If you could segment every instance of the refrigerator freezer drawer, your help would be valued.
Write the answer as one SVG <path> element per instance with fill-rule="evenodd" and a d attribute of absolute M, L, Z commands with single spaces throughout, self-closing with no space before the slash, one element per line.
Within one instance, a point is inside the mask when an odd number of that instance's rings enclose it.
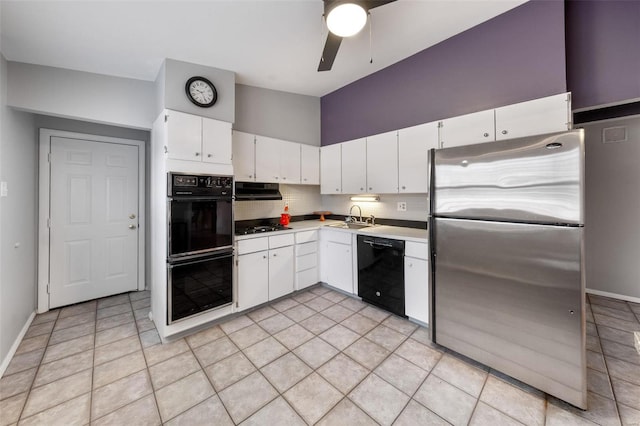
<path fill-rule="evenodd" d="M 584 278 L 582 262 L 583 228 L 535 225 L 451 219 L 435 219 L 435 319 L 434 340 L 442 345 L 487 365 L 581 408 L 586 408 L 586 377 L 584 305 Z"/>

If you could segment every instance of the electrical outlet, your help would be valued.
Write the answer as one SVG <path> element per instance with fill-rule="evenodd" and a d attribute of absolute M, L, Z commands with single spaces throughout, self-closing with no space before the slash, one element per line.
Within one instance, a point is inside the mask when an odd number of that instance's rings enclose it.
<path fill-rule="evenodd" d="M 398 202 L 397 205 L 397 211 L 407 211 L 407 206 L 406 202 Z"/>

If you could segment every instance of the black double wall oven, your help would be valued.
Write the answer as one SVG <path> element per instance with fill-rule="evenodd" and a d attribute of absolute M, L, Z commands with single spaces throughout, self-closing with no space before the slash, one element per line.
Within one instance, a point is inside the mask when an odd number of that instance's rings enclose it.
<path fill-rule="evenodd" d="M 167 265 L 168 287 L 168 324 L 232 303 L 233 249 L 234 224 L 233 217 L 233 176 L 221 176 L 168 173 L 168 248 Z"/>

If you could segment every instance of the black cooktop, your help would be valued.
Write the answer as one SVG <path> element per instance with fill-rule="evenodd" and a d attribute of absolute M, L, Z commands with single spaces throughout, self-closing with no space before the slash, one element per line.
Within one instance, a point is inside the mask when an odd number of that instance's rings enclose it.
<path fill-rule="evenodd" d="M 291 229 L 291 228 L 278 224 L 273 225 L 266 225 L 258 226 L 240 227 L 236 228 L 235 235 L 245 235 L 261 233 L 278 231 Z"/>

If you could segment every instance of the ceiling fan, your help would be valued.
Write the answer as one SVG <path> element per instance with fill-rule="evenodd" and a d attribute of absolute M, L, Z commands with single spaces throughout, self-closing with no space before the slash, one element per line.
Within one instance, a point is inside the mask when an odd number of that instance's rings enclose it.
<path fill-rule="evenodd" d="M 365 25 L 369 14 L 369 10 L 392 2 L 397 0 L 324 0 L 324 16 L 329 30 L 318 68 L 318 72 L 331 70 L 334 61 L 343 38 L 352 36 L 358 33 Z"/>

